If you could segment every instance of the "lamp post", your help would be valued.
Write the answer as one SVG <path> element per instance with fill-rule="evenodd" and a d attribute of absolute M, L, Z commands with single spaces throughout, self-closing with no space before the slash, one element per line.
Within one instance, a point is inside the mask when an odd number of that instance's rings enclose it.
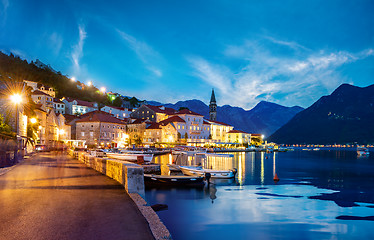
<path fill-rule="evenodd" d="M 19 94 L 14 94 L 10 96 L 11 100 L 16 106 L 16 117 L 15 121 L 16 135 L 16 158 L 16 162 L 18 162 L 18 144 L 19 146 L 18 137 L 19 130 L 18 121 L 19 116 L 18 111 L 18 107 L 22 102 L 22 96 Z"/>

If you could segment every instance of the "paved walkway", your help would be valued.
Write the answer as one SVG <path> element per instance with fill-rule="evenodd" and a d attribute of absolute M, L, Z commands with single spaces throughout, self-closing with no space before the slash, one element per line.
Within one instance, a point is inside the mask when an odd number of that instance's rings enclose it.
<path fill-rule="evenodd" d="M 0 239 L 34 240 L 69 239 L 89 240 L 100 239 L 154 239 L 147 222 L 121 184 L 87 167 L 83 164 L 67 156 L 56 153 L 40 153 L 25 160 L 10 171 L 0 176 Z"/>

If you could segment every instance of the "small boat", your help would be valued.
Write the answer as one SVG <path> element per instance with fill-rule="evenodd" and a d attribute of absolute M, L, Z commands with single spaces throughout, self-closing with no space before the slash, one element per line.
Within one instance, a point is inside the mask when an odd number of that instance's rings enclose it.
<path fill-rule="evenodd" d="M 203 177 L 206 175 L 204 174 L 210 173 L 211 178 L 234 178 L 236 174 L 237 170 L 236 169 L 230 170 L 221 170 L 205 169 L 200 166 L 179 166 L 179 167 L 183 174 L 190 176 L 199 176 Z"/>
<path fill-rule="evenodd" d="M 314 148 L 313 151 L 319 151 L 321 149 L 319 148 Z"/>
<path fill-rule="evenodd" d="M 167 164 L 168 167 L 170 171 L 181 171 L 179 167 L 179 165 L 173 164 Z"/>
<path fill-rule="evenodd" d="M 121 160 L 127 161 L 131 161 L 133 162 L 138 161 L 139 158 L 143 158 L 144 162 L 151 162 L 153 158 L 153 154 L 134 153 L 114 153 L 108 152 L 106 153 L 107 157 L 116 159 Z"/>
<path fill-rule="evenodd" d="M 204 186 L 205 182 L 204 181 L 204 177 L 200 176 L 178 176 L 160 175 L 148 174 L 144 174 L 144 181 L 146 185 L 150 185 L 169 186 L 182 186 L 180 187 L 187 186 Z"/>
<path fill-rule="evenodd" d="M 358 156 L 368 156 L 369 154 L 369 150 L 367 148 L 363 147 L 357 147 L 357 152 Z"/>

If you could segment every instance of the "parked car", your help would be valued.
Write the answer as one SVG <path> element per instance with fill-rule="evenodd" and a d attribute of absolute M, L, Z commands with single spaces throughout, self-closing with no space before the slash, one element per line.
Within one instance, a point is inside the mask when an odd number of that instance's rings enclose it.
<path fill-rule="evenodd" d="M 49 150 L 47 146 L 45 145 L 35 145 L 35 151 L 38 152 L 45 152 Z"/>

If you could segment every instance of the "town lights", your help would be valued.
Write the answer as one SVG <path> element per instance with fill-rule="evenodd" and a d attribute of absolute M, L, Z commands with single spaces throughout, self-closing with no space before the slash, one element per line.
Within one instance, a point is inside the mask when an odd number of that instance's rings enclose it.
<path fill-rule="evenodd" d="M 73 76 L 71 79 L 72 82 L 75 82 L 76 80 L 75 76 L 74 78 Z"/>
<path fill-rule="evenodd" d="M 14 94 L 10 96 L 11 101 L 15 104 L 17 105 L 21 103 L 23 100 L 21 95 L 19 94 Z"/>
<path fill-rule="evenodd" d="M 36 118 L 31 118 L 30 121 L 33 125 L 34 124 L 37 122 Z"/>
<path fill-rule="evenodd" d="M 91 80 L 90 82 L 89 80 L 87 83 L 87 86 L 91 86 L 92 84 Z"/>
<path fill-rule="evenodd" d="M 106 88 L 105 87 L 101 87 L 100 90 L 103 94 L 106 92 Z"/>
<path fill-rule="evenodd" d="M 60 135 L 66 134 L 65 133 L 64 129 L 60 129 L 59 132 Z"/>

